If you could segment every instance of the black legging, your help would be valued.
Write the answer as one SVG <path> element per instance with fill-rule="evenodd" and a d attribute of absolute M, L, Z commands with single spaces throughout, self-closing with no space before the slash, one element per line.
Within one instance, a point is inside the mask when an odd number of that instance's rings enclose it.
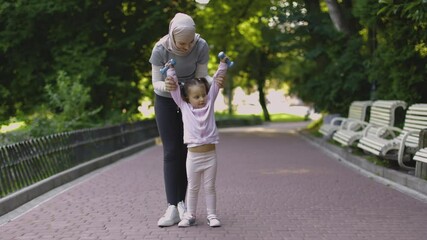
<path fill-rule="evenodd" d="M 176 206 L 178 202 L 183 201 L 185 197 L 187 186 L 186 165 L 187 147 L 183 142 L 183 125 L 181 112 L 175 103 L 172 98 L 163 97 L 156 94 L 155 103 L 155 110 L 156 120 L 159 132 L 163 145 L 164 163 L 163 167 L 164 171 L 164 178 L 167 201 L 170 204 Z"/>

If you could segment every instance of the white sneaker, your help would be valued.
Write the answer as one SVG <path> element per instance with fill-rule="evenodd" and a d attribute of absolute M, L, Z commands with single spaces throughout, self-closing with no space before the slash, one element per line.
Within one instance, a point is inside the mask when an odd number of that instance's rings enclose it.
<path fill-rule="evenodd" d="M 161 227 L 166 227 L 171 226 L 179 222 L 180 220 L 178 211 L 176 206 L 172 205 L 169 205 L 165 213 L 158 221 L 158 226 Z"/>
<path fill-rule="evenodd" d="M 187 213 L 186 213 L 182 219 L 178 224 L 178 227 L 188 227 L 194 225 L 195 225 L 196 221 L 196 219 L 194 215 Z"/>
<path fill-rule="evenodd" d="M 221 224 L 219 220 L 215 214 L 211 214 L 207 216 L 207 222 L 210 227 L 220 227 L 221 225 Z"/>
<path fill-rule="evenodd" d="M 187 211 L 185 203 L 182 201 L 177 204 L 177 208 L 179 213 L 179 216 L 181 220 L 184 218 L 184 215 L 186 212 Z"/>

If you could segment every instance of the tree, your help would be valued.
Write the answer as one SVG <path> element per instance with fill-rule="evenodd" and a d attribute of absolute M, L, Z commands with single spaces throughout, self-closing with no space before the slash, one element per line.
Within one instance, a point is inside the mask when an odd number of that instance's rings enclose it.
<path fill-rule="evenodd" d="M 422 0 L 410 1 L 381 1 L 377 7 L 378 11 L 370 14 L 376 17 L 378 24 L 376 37 L 378 44 L 369 62 L 368 76 L 370 80 L 377 83 L 377 93 L 378 98 L 389 99 L 398 99 L 403 100 L 410 104 L 418 102 L 427 102 L 427 47 L 425 39 L 427 39 L 427 2 Z M 373 4 L 367 1 L 366 5 Z"/>
<path fill-rule="evenodd" d="M 281 38 L 287 42 L 282 44 L 287 46 L 287 51 L 284 68 L 288 69 L 285 77 L 290 86 L 290 92 L 301 98 L 304 102 L 312 104 L 315 109 L 320 112 L 327 112 L 346 113 L 349 105 L 352 101 L 369 98 L 369 90 L 370 86 L 364 74 L 364 63 L 361 48 L 363 44 L 362 38 L 353 33 L 358 33 L 359 27 L 354 19 L 348 15 L 352 8 L 348 1 L 343 1 L 340 5 L 335 1 L 329 2 L 335 4 L 335 17 L 328 14 L 327 5 L 320 1 L 279 1 L 283 4 L 277 4 L 277 12 L 278 20 L 285 30 L 284 34 L 288 36 Z M 339 28 L 335 27 L 331 20 L 335 18 L 336 24 Z M 345 32 L 337 31 L 345 28 Z"/>
<path fill-rule="evenodd" d="M 21 0 L 4 2 L 0 5 L 0 75 L 1 87 L 0 106 L 1 120 L 6 120 L 11 116 L 22 114 L 31 114 L 38 105 L 48 102 L 48 98 L 44 91 L 45 85 L 55 83 L 57 71 L 63 71 L 72 79 L 80 79 L 82 85 L 91 89 L 90 94 L 92 101 L 88 104 L 90 108 L 103 107 L 98 119 L 109 119 L 113 114 L 122 116 L 124 112 L 136 114 L 141 93 L 139 87 L 141 78 L 149 73 L 151 68 L 148 61 L 154 42 L 167 32 L 169 21 L 177 11 L 193 11 L 195 7 L 194 1 L 139 1 L 135 0 L 121 1 L 116 0 L 100 1 L 81 0 L 77 1 L 55 2 L 44 0 L 30 2 Z M 142 94 L 151 94 L 152 91 L 147 91 Z"/>
<path fill-rule="evenodd" d="M 236 65 L 230 72 L 230 76 L 227 81 L 231 82 L 234 86 L 238 85 L 249 91 L 253 91 L 257 90 L 259 94 L 259 100 L 263 113 L 264 119 L 270 122 L 270 116 L 266 105 L 265 90 L 267 79 L 272 78 L 273 72 L 280 64 L 280 59 L 278 56 L 282 50 L 280 42 L 280 29 L 276 26 L 269 26 L 272 16 L 270 14 L 271 8 L 275 1 L 260 1 L 249 0 L 245 1 L 215 1 L 208 4 L 198 15 L 203 27 L 202 31 L 206 34 L 209 42 L 213 47 L 213 52 L 227 49 L 227 53 L 232 57 L 236 56 Z M 232 19 L 228 16 L 237 16 Z"/>

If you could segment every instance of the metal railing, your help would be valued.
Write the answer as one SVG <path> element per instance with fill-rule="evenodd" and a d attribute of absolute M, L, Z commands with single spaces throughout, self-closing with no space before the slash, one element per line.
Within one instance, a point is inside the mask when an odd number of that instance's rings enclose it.
<path fill-rule="evenodd" d="M 96 158 L 153 138 L 158 136 L 157 126 L 155 120 L 147 120 L 138 122 L 91 129 L 85 129 L 55 134 L 38 138 L 31 139 L 24 141 L 0 147 L 0 198 L 39 181 L 80 164 Z"/>

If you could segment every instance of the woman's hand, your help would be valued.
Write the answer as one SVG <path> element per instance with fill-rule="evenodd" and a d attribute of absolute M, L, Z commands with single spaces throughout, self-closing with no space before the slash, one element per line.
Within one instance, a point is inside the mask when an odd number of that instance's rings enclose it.
<path fill-rule="evenodd" d="M 217 83 L 220 88 L 224 88 L 225 84 L 226 77 L 224 76 L 220 76 L 222 75 L 218 76 L 215 78 L 215 82 Z"/>
<path fill-rule="evenodd" d="M 168 77 L 165 78 L 165 89 L 170 92 L 176 90 L 177 86 L 173 79 L 173 78 L 168 76 Z"/>

